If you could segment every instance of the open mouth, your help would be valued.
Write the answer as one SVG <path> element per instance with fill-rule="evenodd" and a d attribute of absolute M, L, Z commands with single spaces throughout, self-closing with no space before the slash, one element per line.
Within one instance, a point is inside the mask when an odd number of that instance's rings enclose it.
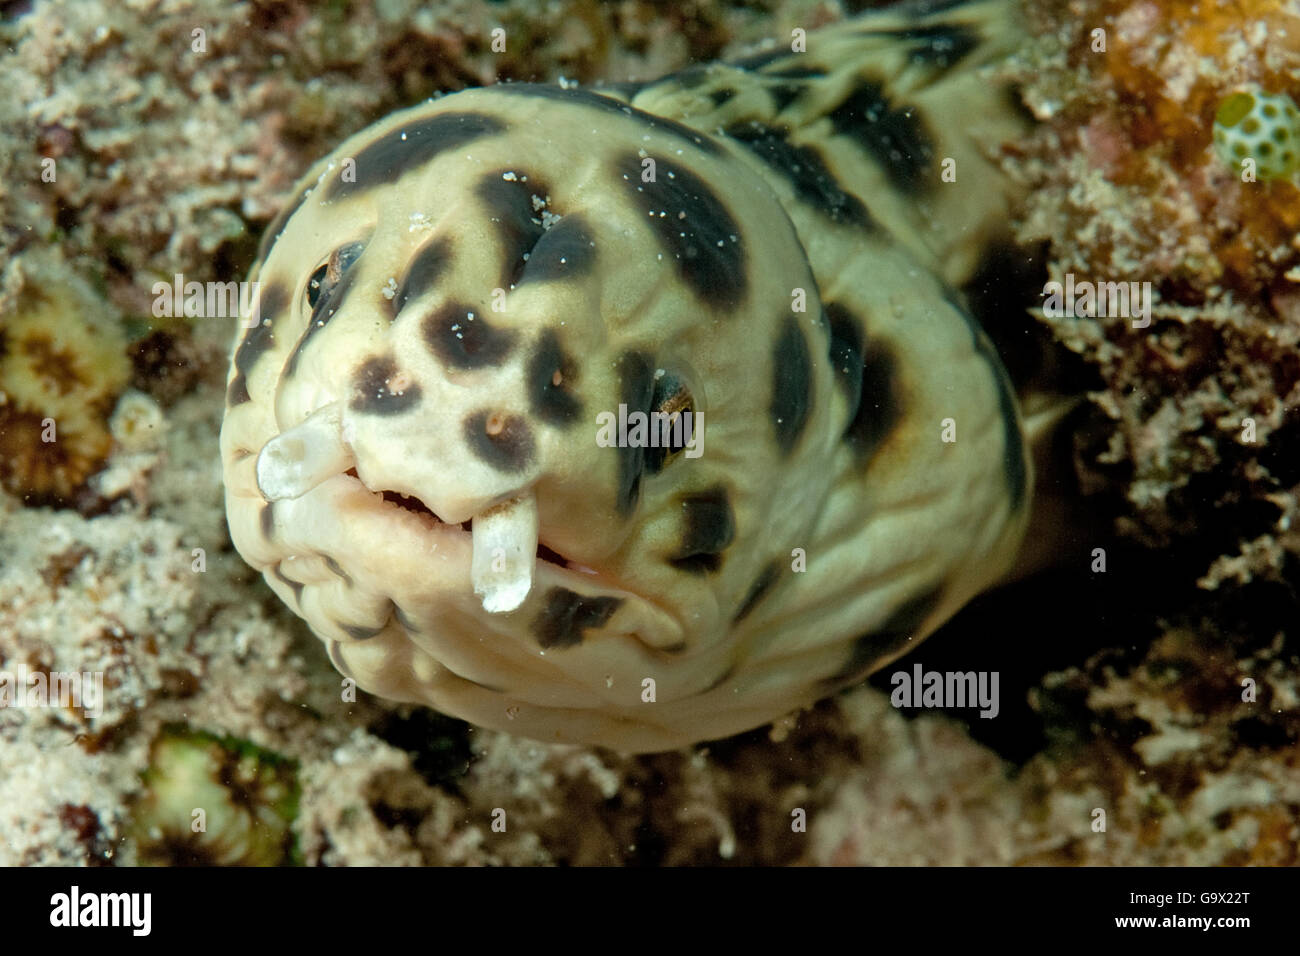
<path fill-rule="evenodd" d="M 470 574 L 474 589 L 489 613 L 503 613 L 517 609 L 530 594 L 536 569 L 541 561 L 564 570 L 594 574 L 594 570 L 578 565 L 540 542 L 538 509 L 535 493 L 530 489 L 481 510 L 459 526 L 471 535 L 472 551 Z M 256 469 L 259 488 L 267 501 L 299 497 L 330 478 L 345 474 L 362 484 L 351 445 L 345 441 L 341 406 L 337 402 L 318 409 L 304 421 L 269 440 L 259 453 Z M 440 524 L 449 525 L 435 511 L 417 497 L 391 490 L 369 489 L 380 493 L 387 504 Z"/>
<path fill-rule="evenodd" d="M 595 575 L 596 571 L 571 560 L 540 541 L 538 534 L 535 497 L 529 493 L 488 509 L 478 515 L 477 530 L 474 516 L 460 523 L 458 527 L 471 535 L 473 546 L 471 573 L 475 591 L 482 599 L 485 610 L 496 613 L 513 610 L 521 604 L 530 590 L 536 566 L 541 562 L 566 571 Z M 392 490 L 384 490 L 379 492 L 386 504 L 420 515 L 442 525 L 449 524 L 417 497 Z M 346 473 L 360 480 L 354 468 Z M 532 544 L 531 561 L 527 553 L 527 544 Z"/>
<path fill-rule="evenodd" d="M 383 490 L 381 494 L 385 502 L 406 511 L 433 519 L 438 524 L 447 524 L 419 498 L 390 490 Z M 536 549 L 536 559 L 563 568 L 593 574 L 592 570 L 565 557 L 539 540 Z M 472 534 L 473 522 L 472 518 L 458 524 L 461 529 Z M 354 468 L 348 470 L 347 475 L 360 481 L 358 474 Z"/>

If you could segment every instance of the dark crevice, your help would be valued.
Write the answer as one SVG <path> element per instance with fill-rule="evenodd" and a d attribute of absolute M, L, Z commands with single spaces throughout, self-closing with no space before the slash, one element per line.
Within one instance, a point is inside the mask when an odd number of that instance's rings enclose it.
<path fill-rule="evenodd" d="M 383 491 L 382 495 L 385 502 L 395 505 L 410 512 L 431 517 L 440 523 L 445 523 L 429 508 L 418 498 L 393 491 Z"/>

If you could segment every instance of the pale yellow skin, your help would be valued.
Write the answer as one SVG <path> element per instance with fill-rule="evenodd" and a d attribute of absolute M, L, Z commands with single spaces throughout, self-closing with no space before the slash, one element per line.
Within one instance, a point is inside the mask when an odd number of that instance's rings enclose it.
<path fill-rule="evenodd" d="M 630 102 L 708 135 L 712 150 L 630 112 L 492 88 L 466 91 L 384 118 L 313 167 L 253 277 L 286 293 L 286 305 L 266 318 L 274 342 L 232 371 L 232 396 L 221 437 L 231 535 L 241 554 L 328 645 L 333 662 L 367 691 L 427 705 L 477 724 L 545 740 L 596 744 L 631 753 L 669 749 L 757 727 L 856 681 L 906 651 L 1011 566 L 1029 515 L 1029 468 L 1016 409 L 999 363 L 948 287 L 968 277 L 986 244 L 1003 231 L 1013 190 L 985 154 L 1023 130 L 1003 88 L 978 70 L 1017 45 L 1009 8 L 1000 3 L 964 7 L 920 21 L 892 13 L 813 32 L 797 62 L 824 70 L 778 118 L 761 69 L 716 65 L 687 85 L 670 78 L 642 89 Z M 618 510 L 619 452 L 596 444 L 596 413 L 618 409 L 623 356 L 635 350 L 684 379 L 706 424 L 703 456 L 677 458 L 643 479 L 634 509 Z M 738 228 L 747 287 L 740 302 L 717 304 L 692 287 L 636 199 L 646 156 L 691 172 L 722 202 Z M 590 230 L 596 266 L 580 277 L 519 286 L 495 312 L 492 293 L 503 285 L 500 225 L 477 191 L 487 175 L 526 174 L 560 219 L 580 212 Z M 866 72 L 880 79 L 895 109 L 913 108 L 928 126 L 934 163 L 952 157 L 958 178 L 906 196 L 852 137 L 837 134 L 828 115 Z M 537 500 L 540 541 L 571 564 L 539 560 L 527 600 L 509 613 L 488 614 L 470 583 L 471 534 L 458 526 L 493 505 L 531 492 Z M 844 306 L 863 321 L 865 342 L 891 356 L 893 417 L 865 464 L 842 439 L 851 415 L 827 351 L 826 302 Z M 358 477 L 340 473 L 268 508 L 257 478 L 257 457 L 267 442 L 336 402 Z M 446 150 L 385 182 L 331 198 L 330 184 L 367 145 L 433 115 L 459 112 L 499 119 L 503 129 Z M 788 143 L 814 145 L 836 182 L 863 203 L 878 229 L 830 220 L 751 149 L 716 132 L 752 118 L 787 128 Z M 421 339 L 421 318 L 453 299 L 516 338 L 508 358 L 487 368 L 449 369 Z M 791 316 L 808 347 L 810 411 L 792 451 L 773 438 L 774 344 Z M 683 542 L 683 495 L 724 488 L 736 531 L 713 572 L 684 571 L 667 561 Z M 556 330 L 573 362 L 564 382 L 581 400 L 581 420 L 561 427 L 535 419 L 528 391 L 528 363 L 543 329 Z M 503 472 L 468 446 L 464 421 L 484 408 L 526 422 L 535 450 L 526 468 Z M 337 247 L 364 241 L 345 302 L 284 370 L 309 322 L 308 279 Z M 542 647 L 537 632 L 552 588 L 619 600 L 613 612 L 568 645 Z M 899 39 L 862 33 L 962 21 L 981 43 L 951 70 L 913 61 Z M 355 409 L 358 367 L 375 355 L 392 358 L 400 372 L 386 394 L 418 385 L 420 401 L 397 415 Z M 455 248 L 438 282 L 391 319 L 384 298 L 423 244 L 442 236 Z M 442 521 L 383 500 L 383 489 L 416 497 Z M 742 620 L 735 619 L 767 567 L 779 571 Z M 794 289 L 804 290 L 806 311 L 792 311 Z M 709 92 L 725 88 L 735 93 L 718 107 Z"/>

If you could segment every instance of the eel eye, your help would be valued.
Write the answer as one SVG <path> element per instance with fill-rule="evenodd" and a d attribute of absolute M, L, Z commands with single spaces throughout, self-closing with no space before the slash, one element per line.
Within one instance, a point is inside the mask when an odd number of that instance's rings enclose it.
<path fill-rule="evenodd" d="M 315 314 L 322 297 L 328 302 L 330 294 L 339 283 L 347 270 L 359 257 L 364 248 L 364 242 L 354 242 L 336 248 L 325 262 L 321 263 L 313 272 L 307 286 L 306 295 L 308 305 Z"/>
<path fill-rule="evenodd" d="M 310 308 L 314 309 L 318 301 L 327 270 L 329 264 L 322 264 L 314 271 L 310 277 L 306 293 L 307 303 Z"/>
<path fill-rule="evenodd" d="M 682 379 L 670 372 L 663 372 L 656 377 L 651 407 L 652 411 L 650 426 L 658 440 L 645 450 L 645 464 L 649 472 L 656 473 L 680 456 L 693 439 L 700 425 L 695 414 L 693 394 Z"/>

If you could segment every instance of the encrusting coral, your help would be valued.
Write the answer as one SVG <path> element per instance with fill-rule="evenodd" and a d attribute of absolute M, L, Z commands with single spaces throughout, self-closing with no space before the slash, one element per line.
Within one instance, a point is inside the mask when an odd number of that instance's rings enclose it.
<path fill-rule="evenodd" d="M 134 835 L 142 863 L 172 865 L 272 865 L 294 862 L 294 842 L 290 827 L 296 815 L 299 791 L 295 763 L 250 743 L 178 727 L 166 728 L 153 745 L 150 764 L 143 776 L 145 791 L 134 806 Z"/>
<path fill-rule="evenodd" d="M 29 257 L 13 267 L 16 277 L 0 294 L 0 487 L 31 504 L 67 502 L 105 461 L 114 444 L 106 421 L 130 376 L 125 338 L 112 307 L 56 259 Z"/>
<path fill-rule="evenodd" d="M 1216 152 L 1225 165 L 1236 168 L 1248 160 L 1254 161 L 1256 174 L 1262 179 L 1279 179 L 1290 175 L 1300 169 L 1300 114 L 1291 98 L 1284 93 L 1272 94 L 1258 89 L 1238 91 L 1225 99 L 1216 113 L 1213 132 Z"/>

